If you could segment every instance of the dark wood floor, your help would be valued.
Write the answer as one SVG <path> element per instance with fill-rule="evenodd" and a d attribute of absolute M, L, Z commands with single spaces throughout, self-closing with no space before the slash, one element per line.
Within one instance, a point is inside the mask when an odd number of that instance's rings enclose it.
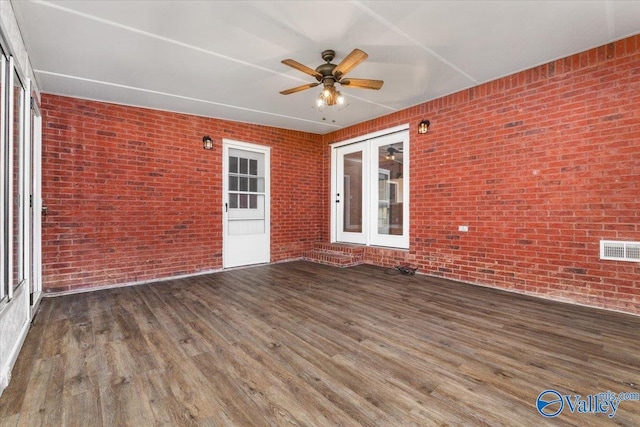
<path fill-rule="evenodd" d="M 604 415 L 572 414 L 567 410 L 550 422 L 536 411 L 535 400 L 544 389 L 556 389 L 561 393 L 586 395 L 608 390 L 638 392 L 640 381 L 640 318 L 516 295 L 422 276 L 388 275 L 384 269 L 368 266 L 339 269 L 303 262 L 290 262 L 154 284 L 45 299 L 14 368 L 12 381 L 0 399 L 0 425 L 133 426 L 158 425 L 311 426 L 548 425 L 640 425 L 640 402 L 622 402 L 613 420 Z"/>

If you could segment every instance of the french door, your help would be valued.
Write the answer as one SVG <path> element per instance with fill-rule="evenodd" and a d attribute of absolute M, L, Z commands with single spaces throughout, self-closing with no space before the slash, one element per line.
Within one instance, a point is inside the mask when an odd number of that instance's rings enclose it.
<path fill-rule="evenodd" d="M 409 132 L 404 127 L 385 134 L 375 134 L 358 141 L 349 141 L 336 145 L 332 152 L 332 225 L 332 241 L 409 249 Z"/>
<path fill-rule="evenodd" d="M 366 243 L 366 227 L 364 211 L 367 203 L 366 178 L 364 165 L 367 159 L 367 152 L 365 143 L 357 143 L 338 148 L 336 152 L 337 186 L 335 196 L 335 206 L 337 222 L 337 241 L 364 244 Z"/>
<path fill-rule="evenodd" d="M 223 191 L 224 195 L 223 218 L 223 266 L 226 268 L 270 262 L 270 149 L 266 147 L 234 141 L 223 140 Z"/>

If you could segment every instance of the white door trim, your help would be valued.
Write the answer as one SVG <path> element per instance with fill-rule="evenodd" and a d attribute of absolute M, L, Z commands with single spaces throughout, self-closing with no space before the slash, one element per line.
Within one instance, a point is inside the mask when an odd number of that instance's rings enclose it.
<path fill-rule="evenodd" d="M 41 111 L 37 103 L 34 100 L 30 110 L 34 110 L 33 123 L 29 123 L 33 128 L 33 132 L 30 139 L 32 144 L 33 156 L 33 169 L 31 175 L 33 181 L 30 186 L 32 191 L 31 198 L 32 207 L 31 212 L 32 218 L 31 223 L 33 227 L 31 239 L 33 257 L 30 261 L 32 265 L 29 271 L 33 273 L 30 278 L 31 286 L 31 295 L 30 299 L 31 307 L 31 318 L 33 318 L 42 297 L 42 249 L 41 245 L 42 227 L 42 194 L 41 190 L 42 182 L 42 120 Z"/>
<path fill-rule="evenodd" d="M 265 174 L 264 178 L 265 182 L 265 233 L 268 237 L 264 243 L 267 256 L 262 260 L 256 263 L 265 263 L 270 262 L 270 159 L 270 147 L 246 142 L 228 139 L 222 139 L 223 144 L 222 167 L 223 195 L 222 199 L 223 225 L 223 268 L 228 268 L 240 266 L 237 264 L 230 264 L 228 261 L 228 195 L 228 177 L 229 171 L 228 158 L 230 149 L 236 149 L 264 154 L 265 168 Z"/>

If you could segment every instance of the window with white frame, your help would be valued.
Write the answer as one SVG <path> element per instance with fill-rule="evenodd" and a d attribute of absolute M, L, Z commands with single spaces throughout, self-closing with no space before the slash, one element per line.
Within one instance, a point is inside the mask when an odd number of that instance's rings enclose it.
<path fill-rule="evenodd" d="M 8 145 L 8 139 L 6 133 L 6 129 L 8 118 L 8 111 L 7 104 L 8 100 L 7 91 L 7 77 L 8 61 L 3 51 L 0 48 L 0 179 L 1 183 L 0 187 L 1 197 L 3 204 L 0 213 L 3 225 L 0 231 L 0 272 L 2 279 L 2 286 L 0 289 L 0 301 L 5 301 L 8 297 L 9 293 L 8 260 L 8 234 L 9 228 L 7 223 L 9 206 L 7 194 Z"/>
<path fill-rule="evenodd" d="M 2 253 L 1 271 L 2 285 L 0 292 L 0 301 L 6 301 L 11 299 L 14 292 L 25 280 L 25 219 L 26 205 L 28 200 L 24 174 L 25 156 L 25 103 L 26 96 L 25 85 L 14 64 L 12 57 L 8 57 L 0 50 L 0 99 L 0 135 L 1 139 L 0 158 L 1 171 L 0 176 L 3 205 L 1 211 L 3 227 L 0 232 L 0 249 Z"/>

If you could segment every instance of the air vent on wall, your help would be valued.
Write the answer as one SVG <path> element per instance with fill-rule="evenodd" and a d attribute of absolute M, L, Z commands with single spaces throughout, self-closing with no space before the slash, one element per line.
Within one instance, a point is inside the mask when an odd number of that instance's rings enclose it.
<path fill-rule="evenodd" d="M 614 260 L 625 261 L 640 262 L 640 242 L 616 241 L 603 241 L 600 242 L 600 258 L 606 260 Z"/>

